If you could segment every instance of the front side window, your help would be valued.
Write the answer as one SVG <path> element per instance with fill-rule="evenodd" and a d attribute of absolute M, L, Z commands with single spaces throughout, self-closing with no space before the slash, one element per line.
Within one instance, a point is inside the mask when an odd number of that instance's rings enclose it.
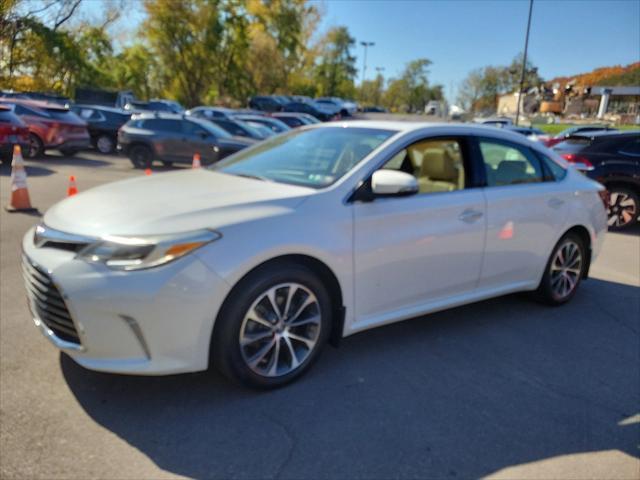
<path fill-rule="evenodd" d="M 415 143 L 402 150 L 392 157 L 382 168 L 402 171 L 415 176 L 418 182 L 420 193 L 428 193 L 447 192 L 465 189 L 465 171 L 462 146 L 458 139 L 427 139 Z"/>
<path fill-rule="evenodd" d="M 479 144 L 484 163 L 486 175 L 487 185 L 491 187 L 496 186 L 504 186 L 520 184 L 536 183 L 544 181 L 544 173 L 539 159 L 532 154 L 528 149 L 512 144 L 488 140 L 480 140 Z"/>
<path fill-rule="evenodd" d="M 181 122 L 177 120 L 159 119 L 149 119 L 144 121 L 144 128 L 151 130 L 161 131 L 168 132 L 176 133 L 180 133 L 182 130 Z"/>
<path fill-rule="evenodd" d="M 301 185 L 316 188 L 322 188 L 332 184 L 348 172 L 371 152 L 393 135 L 396 131 L 367 128 L 326 127 L 303 131 L 298 130 L 268 139 L 247 150 L 243 150 L 225 160 L 214 165 L 212 169 L 233 175 L 255 177 L 271 181 Z"/>

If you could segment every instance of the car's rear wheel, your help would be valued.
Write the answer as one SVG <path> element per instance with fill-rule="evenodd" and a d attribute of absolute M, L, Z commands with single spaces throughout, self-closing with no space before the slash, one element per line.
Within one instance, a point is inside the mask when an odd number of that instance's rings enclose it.
<path fill-rule="evenodd" d="M 541 282 L 535 294 L 536 298 L 551 305 L 560 305 L 566 303 L 575 295 L 582 278 L 587 260 L 586 248 L 581 237 L 574 233 L 568 233 L 557 243 L 551 255 Z"/>
<path fill-rule="evenodd" d="M 614 186 L 609 188 L 608 197 L 608 225 L 611 230 L 622 230 L 630 227 L 636 223 L 638 218 L 640 204 L 638 195 L 633 191 L 624 187 Z"/>
<path fill-rule="evenodd" d="M 96 148 L 100 153 L 105 154 L 109 154 L 114 152 L 115 148 L 115 143 L 113 139 L 108 135 L 100 135 L 96 141 Z"/>
<path fill-rule="evenodd" d="M 252 273 L 233 290 L 222 309 L 216 323 L 211 349 L 213 364 L 229 378 L 250 387 L 261 388 L 274 388 L 290 382 L 305 372 L 317 357 L 329 334 L 332 310 L 328 291 L 318 277 L 309 269 L 301 265 L 287 263 L 268 266 Z"/>
<path fill-rule="evenodd" d="M 29 146 L 26 152 L 26 157 L 32 159 L 37 158 L 43 155 L 44 151 L 44 145 L 42 141 L 39 136 L 33 133 L 29 133 Z"/>
<path fill-rule="evenodd" d="M 150 148 L 144 145 L 134 145 L 129 152 L 129 157 L 131 161 L 135 168 L 150 168 L 152 164 L 153 160 L 153 153 Z"/>

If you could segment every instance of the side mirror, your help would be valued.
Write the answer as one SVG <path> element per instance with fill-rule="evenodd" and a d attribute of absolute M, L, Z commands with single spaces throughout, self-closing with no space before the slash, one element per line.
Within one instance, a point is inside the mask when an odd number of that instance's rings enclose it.
<path fill-rule="evenodd" d="M 392 170 L 381 169 L 373 173 L 371 181 L 371 185 L 372 193 L 376 196 L 403 196 L 412 195 L 419 192 L 419 186 L 415 177 L 405 172 Z"/>

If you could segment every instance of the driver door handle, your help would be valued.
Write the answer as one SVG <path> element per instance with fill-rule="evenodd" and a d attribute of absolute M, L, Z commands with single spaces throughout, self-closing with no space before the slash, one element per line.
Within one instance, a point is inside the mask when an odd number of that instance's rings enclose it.
<path fill-rule="evenodd" d="M 466 223 L 472 223 L 480 219 L 483 215 L 484 214 L 480 211 L 472 209 L 466 209 L 460 214 L 458 218 L 462 221 Z"/>

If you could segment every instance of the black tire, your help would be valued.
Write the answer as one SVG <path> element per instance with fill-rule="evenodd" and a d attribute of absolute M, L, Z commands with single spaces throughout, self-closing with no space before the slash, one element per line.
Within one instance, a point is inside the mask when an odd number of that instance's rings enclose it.
<path fill-rule="evenodd" d="M 608 222 L 610 231 L 619 231 L 627 229 L 631 227 L 637 223 L 640 212 L 640 201 L 637 193 L 630 189 L 623 186 L 617 186 L 616 185 L 608 187 L 608 196 L 609 200 L 608 211 Z"/>
<path fill-rule="evenodd" d="M 38 135 L 34 133 L 29 133 L 29 147 L 25 154 L 26 158 L 33 159 L 38 158 L 42 156 L 44 152 L 44 144 Z"/>
<path fill-rule="evenodd" d="M 111 136 L 106 134 L 102 134 L 97 137 L 95 143 L 95 147 L 97 151 L 103 154 L 110 154 L 115 151 L 116 143 Z"/>
<path fill-rule="evenodd" d="M 276 388 L 291 382 L 307 371 L 317 358 L 329 336 L 332 323 L 332 305 L 327 289 L 315 273 L 303 265 L 287 262 L 269 264 L 259 268 L 247 276 L 236 285 L 224 303 L 218 316 L 212 337 L 210 352 L 211 363 L 230 380 L 248 387 L 262 389 Z M 240 345 L 241 329 L 245 315 L 254 303 L 270 288 L 289 282 L 300 284 L 313 293 L 316 297 L 320 315 L 319 330 L 316 343 L 297 367 L 279 376 L 266 376 L 258 374 L 249 367 L 243 356 Z M 288 369 L 293 366 L 290 360 Z"/>
<path fill-rule="evenodd" d="M 129 157 L 134 167 L 142 169 L 150 168 L 153 162 L 153 153 L 151 149 L 145 145 L 135 145 L 130 148 L 129 153 Z"/>
<path fill-rule="evenodd" d="M 567 233 L 558 241 L 553 250 L 545 267 L 545 271 L 538 288 L 532 295 L 536 300 L 549 305 L 558 306 L 566 303 L 571 300 L 578 290 L 581 281 L 587 268 L 588 257 L 586 247 L 582 238 L 578 235 L 574 233 Z M 556 279 L 554 272 L 557 267 L 556 259 L 560 250 L 569 243 L 572 243 L 577 246 L 580 257 L 580 264 L 574 268 L 579 270 L 575 279 L 575 285 L 565 294 L 558 294 Z M 568 275 L 569 271 L 564 273 Z M 564 275 L 561 272 L 560 276 Z"/>

